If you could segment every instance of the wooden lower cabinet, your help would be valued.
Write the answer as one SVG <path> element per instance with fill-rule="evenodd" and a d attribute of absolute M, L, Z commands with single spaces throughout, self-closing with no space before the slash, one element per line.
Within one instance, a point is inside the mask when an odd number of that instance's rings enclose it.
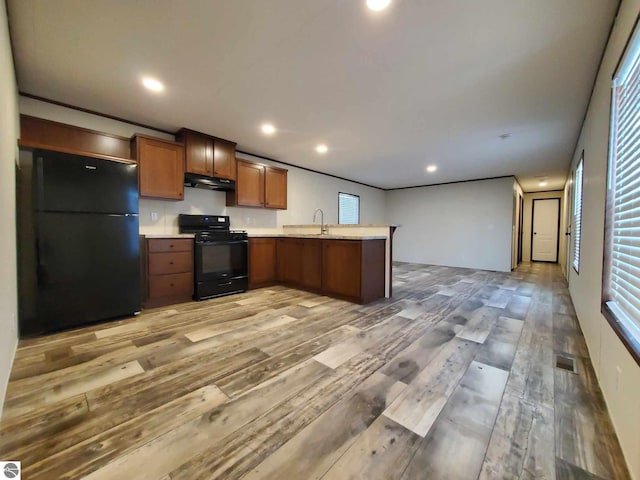
<path fill-rule="evenodd" d="M 287 285 L 297 287 L 301 282 L 302 243 L 302 239 L 292 238 L 277 238 L 277 280 Z"/>
<path fill-rule="evenodd" d="M 385 296 L 385 240 L 378 240 L 329 240 L 323 241 L 323 289 L 326 294 L 365 304 Z"/>
<path fill-rule="evenodd" d="M 295 287 L 318 292 L 322 290 L 322 239 L 278 238 L 277 245 L 277 277 L 278 281 L 287 285 Z"/>
<path fill-rule="evenodd" d="M 146 238 L 146 294 L 145 307 L 150 308 L 188 301 L 192 299 L 194 284 L 194 244 L 192 239 L 162 239 Z"/>
<path fill-rule="evenodd" d="M 367 303 L 385 296 L 385 240 L 353 240 L 311 239 L 287 237 L 269 238 L 249 238 L 249 287 L 254 288 L 278 283 L 359 303 Z"/>
<path fill-rule="evenodd" d="M 255 288 L 272 285 L 277 282 L 276 253 L 277 238 L 249 238 L 248 260 L 249 274 L 249 288 Z"/>
<path fill-rule="evenodd" d="M 323 268 L 324 290 L 331 294 L 349 297 L 358 297 L 361 290 L 361 259 L 362 241 L 338 240 L 326 241 L 323 246 L 324 254 Z"/>
<path fill-rule="evenodd" d="M 300 283 L 305 290 L 322 291 L 322 265 L 323 263 L 322 248 L 323 241 L 319 239 L 303 239 L 301 247 L 301 259 L 300 264 L 301 274 Z"/>

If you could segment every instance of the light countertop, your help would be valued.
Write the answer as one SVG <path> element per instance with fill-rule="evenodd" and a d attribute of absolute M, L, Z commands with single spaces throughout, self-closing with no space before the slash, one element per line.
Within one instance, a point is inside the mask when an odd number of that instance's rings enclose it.
<path fill-rule="evenodd" d="M 142 234 L 145 238 L 154 239 L 174 239 L 187 238 L 192 239 L 196 236 L 193 234 Z"/>
<path fill-rule="evenodd" d="M 366 235 L 362 236 L 350 235 L 344 235 L 328 234 L 324 235 L 316 234 L 301 234 L 297 233 L 285 234 L 281 233 L 275 234 L 263 234 L 257 233 L 253 234 L 249 233 L 249 238 L 303 238 L 335 240 L 371 240 L 386 239 L 386 236 L 374 235 Z"/>
<path fill-rule="evenodd" d="M 390 224 L 324 224 L 328 228 L 380 228 L 397 227 L 400 225 Z M 290 225 L 286 224 L 288 225 L 283 225 L 283 228 L 307 228 L 317 227 L 321 226 L 318 224 Z"/>

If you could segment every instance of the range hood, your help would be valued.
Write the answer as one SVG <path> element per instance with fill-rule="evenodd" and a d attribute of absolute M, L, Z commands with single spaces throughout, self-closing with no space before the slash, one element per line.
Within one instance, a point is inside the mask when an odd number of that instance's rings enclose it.
<path fill-rule="evenodd" d="M 184 182 L 185 186 L 212 190 L 229 191 L 234 191 L 236 182 L 233 180 L 225 179 L 190 173 L 185 173 Z"/>

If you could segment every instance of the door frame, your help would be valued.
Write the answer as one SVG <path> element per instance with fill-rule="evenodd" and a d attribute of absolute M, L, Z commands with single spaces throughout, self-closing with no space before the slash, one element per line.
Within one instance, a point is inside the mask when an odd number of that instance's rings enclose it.
<path fill-rule="evenodd" d="M 522 195 L 518 194 L 518 207 L 519 211 L 517 239 L 517 265 L 521 264 L 523 260 L 523 233 L 524 221 L 523 223 L 524 215 L 524 200 Z"/>
<path fill-rule="evenodd" d="M 560 232 L 561 198 L 555 197 L 550 197 L 548 198 L 540 198 L 532 199 L 531 231 L 530 245 L 531 257 L 531 262 L 550 263 L 558 263 L 559 256 Z M 557 229 L 556 252 L 555 259 L 554 261 L 538 260 L 533 259 L 534 254 L 533 253 L 534 224 L 535 214 L 535 202 L 544 200 L 553 200 L 557 201 L 557 206 L 558 210 L 557 221 L 556 229 Z"/>

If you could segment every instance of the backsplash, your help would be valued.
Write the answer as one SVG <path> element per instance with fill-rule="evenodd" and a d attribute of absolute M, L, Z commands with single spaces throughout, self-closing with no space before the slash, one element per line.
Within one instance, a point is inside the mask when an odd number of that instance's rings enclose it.
<path fill-rule="evenodd" d="M 185 196 L 183 201 L 177 201 L 143 198 L 139 200 L 140 216 L 140 234 L 171 234 L 178 233 L 178 215 L 182 213 L 189 214 L 201 214 L 230 215 L 231 229 L 250 229 L 254 228 L 263 229 L 278 228 L 278 211 L 253 208 L 231 207 L 226 207 L 226 198 L 224 192 L 193 188 L 185 188 Z"/>

